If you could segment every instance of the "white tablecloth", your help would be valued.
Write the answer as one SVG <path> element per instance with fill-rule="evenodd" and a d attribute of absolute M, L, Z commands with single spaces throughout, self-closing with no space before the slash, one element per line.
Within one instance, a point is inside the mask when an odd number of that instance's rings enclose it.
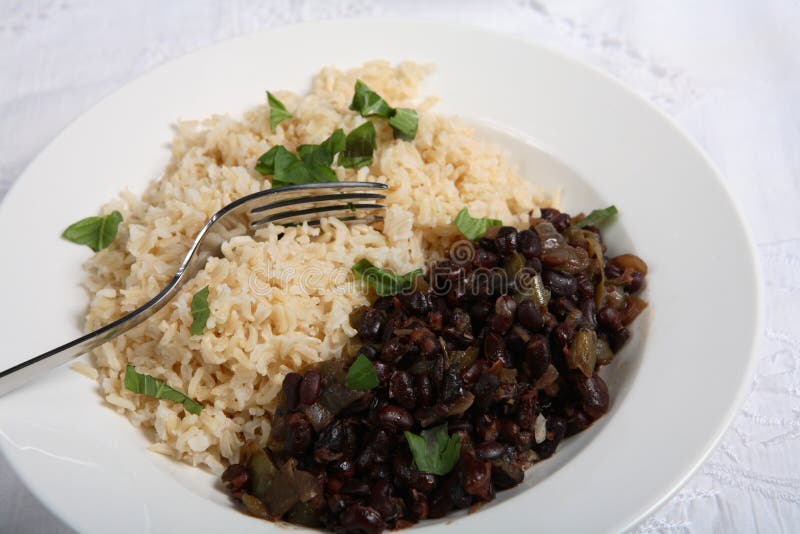
<path fill-rule="evenodd" d="M 755 379 L 743 408 L 717 450 L 679 493 L 638 527 L 638 531 L 800 532 L 800 272 L 800 56 L 799 52 L 800 4 L 790 0 L 647 1 L 621 0 L 555 1 L 535 0 L 378 2 L 367 0 L 324 0 L 255 2 L 206 0 L 163 2 L 159 0 L 120 2 L 72 0 L 6 0 L 0 3 L 0 198 L 40 150 L 69 122 L 104 96 L 154 66 L 202 46 L 245 33 L 298 21 L 351 16 L 404 16 L 470 23 L 523 36 L 561 49 L 618 77 L 672 116 L 705 148 L 724 174 L 755 235 L 765 280 L 766 322 Z M 57 533 L 71 531 L 38 503 L 0 457 L 0 532 Z M 697 217 L 699 232 L 703 218 L 715 214 L 684 214 L 676 206 L 676 215 Z"/>

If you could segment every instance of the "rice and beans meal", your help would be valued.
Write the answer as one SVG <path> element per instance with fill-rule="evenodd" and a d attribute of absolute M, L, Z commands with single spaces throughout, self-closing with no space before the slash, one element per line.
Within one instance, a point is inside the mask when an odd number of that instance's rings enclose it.
<path fill-rule="evenodd" d="M 552 455 L 563 439 L 585 429 L 609 410 L 609 390 L 597 370 L 609 363 L 630 337 L 628 326 L 647 305 L 638 297 L 648 268 L 632 253 L 608 258 L 600 227 L 617 212 L 615 206 L 572 216 L 557 209 L 558 198 L 535 189 L 515 169 L 501 148 L 482 142 L 460 121 L 431 112 L 435 99 L 419 100 L 418 89 L 429 68 L 411 63 L 372 62 L 352 71 L 323 68 L 304 97 L 287 92 L 267 93 L 266 103 L 236 120 L 227 116 L 178 123 L 168 169 L 139 196 L 126 192 L 103 208 L 104 216 L 90 217 L 68 227 L 63 237 L 92 247 L 85 283 L 92 295 L 85 328 L 93 331 L 144 304 L 169 281 L 203 223 L 229 202 L 264 189 L 316 182 L 369 181 L 388 185 L 385 218 L 379 225 L 348 224 L 331 217 L 317 225 L 265 226 L 250 237 L 232 238 L 178 296 L 149 321 L 98 348 L 81 371 L 97 380 L 105 400 L 151 436 L 152 450 L 218 473 L 233 499 L 252 515 L 340 532 L 375 532 L 398 528 L 492 500 L 497 492 L 520 484 L 529 466 Z"/>

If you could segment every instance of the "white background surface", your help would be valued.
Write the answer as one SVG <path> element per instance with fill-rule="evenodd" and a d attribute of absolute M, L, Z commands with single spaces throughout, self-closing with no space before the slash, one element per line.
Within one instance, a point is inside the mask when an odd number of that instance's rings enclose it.
<path fill-rule="evenodd" d="M 532 0 L 481 2 L 374 2 L 365 0 L 245 3 L 241 2 L 160 2 L 8 1 L 0 2 L 0 198 L 28 163 L 65 125 L 104 96 L 152 67 L 197 48 L 241 34 L 288 23 L 342 16 L 407 16 L 469 23 L 508 32 L 550 45 L 612 73 L 673 117 L 705 148 L 721 170 L 754 232 L 766 285 L 766 323 L 755 380 L 740 413 L 722 443 L 685 488 L 639 527 L 639 531 L 791 532 L 800 529 L 800 307 L 800 85 L 800 54 L 797 50 L 800 5 L 789 1 L 685 1 L 643 2 L 606 0 L 537 2 Z M 0 532 L 71 532 L 40 506 L 0 458 Z M 703 220 L 714 213 L 685 213 L 677 205 L 675 216 L 696 218 L 700 233 Z M 698 297 L 694 305 L 705 307 L 712 318 L 715 304 Z"/>

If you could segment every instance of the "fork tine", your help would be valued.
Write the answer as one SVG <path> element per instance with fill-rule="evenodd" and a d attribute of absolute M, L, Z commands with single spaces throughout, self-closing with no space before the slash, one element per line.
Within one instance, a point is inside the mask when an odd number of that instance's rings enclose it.
<path fill-rule="evenodd" d="M 370 224 L 376 222 L 382 222 L 385 217 L 378 215 L 367 215 L 365 216 L 336 217 L 340 221 L 349 224 Z M 305 223 L 311 226 L 316 226 L 321 223 L 321 219 L 314 219 L 296 223 L 283 223 L 282 226 L 288 227 L 301 225 L 301 224 Z"/>
<path fill-rule="evenodd" d="M 295 223 L 301 223 L 310 219 L 318 219 L 321 217 L 336 217 L 340 219 L 346 218 L 350 220 L 358 216 L 357 212 L 371 212 L 385 210 L 386 206 L 379 204 L 355 204 L 352 203 L 343 205 L 342 204 L 321 206 L 282 212 L 269 215 L 261 219 L 251 222 L 252 227 L 270 223 L 280 224 Z M 344 214 L 345 217 L 337 216 L 337 214 Z"/>
<path fill-rule="evenodd" d="M 383 194 L 378 193 L 342 192 L 344 193 L 308 196 L 286 199 L 256 207 L 250 210 L 251 214 L 261 213 L 275 209 L 300 204 L 308 204 L 321 202 L 334 201 L 338 202 L 356 200 L 382 200 L 387 197 Z"/>

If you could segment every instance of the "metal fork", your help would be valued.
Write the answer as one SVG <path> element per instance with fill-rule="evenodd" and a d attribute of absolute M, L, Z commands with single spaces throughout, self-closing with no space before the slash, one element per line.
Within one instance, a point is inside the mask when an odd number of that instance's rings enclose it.
<path fill-rule="evenodd" d="M 270 189 L 246 196 L 229 204 L 212 216 L 199 232 L 171 282 L 147 303 L 117 320 L 79 338 L 26 361 L 0 373 L 0 396 L 5 394 L 82 354 L 95 348 L 142 323 L 157 312 L 178 293 L 181 287 L 201 269 L 209 258 L 221 256 L 221 245 L 234 237 L 254 234 L 257 229 L 270 223 L 283 225 L 318 224 L 323 217 L 335 217 L 348 224 L 359 223 L 371 224 L 382 220 L 380 213 L 386 207 L 379 202 L 385 199 L 386 184 L 370 182 L 333 182 L 307 184 Z"/>

